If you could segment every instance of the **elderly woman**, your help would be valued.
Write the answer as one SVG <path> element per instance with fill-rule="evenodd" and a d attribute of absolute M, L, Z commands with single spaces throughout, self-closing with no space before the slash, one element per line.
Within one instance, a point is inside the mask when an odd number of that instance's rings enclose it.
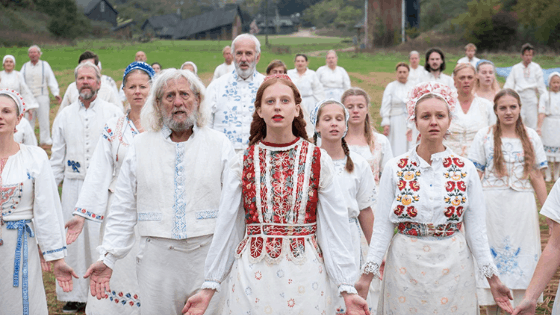
<path fill-rule="evenodd" d="M 476 96 L 483 98 L 493 103 L 495 95 L 499 92 L 500 88 L 499 84 L 496 78 L 496 73 L 494 64 L 490 61 L 486 60 L 479 60 L 476 66 L 477 75 L 474 90 L 475 97 Z"/>
<path fill-rule="evenodd" d="M 105 126 L 96 148 L 89 167 L 90 171 L 86 177 L 74 212 L 74 216 L 66 225 L 68 229 L 67 238 L 68 244 L 72 243 L 82 231 L 85 219 L 101 223 L 100 243 L 101 243 L 108 210 L 111 202 L 122 163 L 134 137 L 143 131 L 140 121 L 140 113 L 150 92 L 151 81 L 156 72 L 145 62 L 133 62 L 125 70 L 123 77 L 124 92 L 131 107 L 125 116 L 109 120 Z M 86 313 L 91 314 L 139 314 L 140 303 L 138 283 L 135 270 L 136 256 L 138 249 L 139 237 L 129 255 L 115 265 L 115 275 L 111 280 L 112 291 L 108 295 L 108 299 L 98 300 L 90 295 L 87 302 Z"/>
<path fill-rule="evenodd" d="M 22 97 L 15 90 L 0 90 L 0 188 L 2 192 L 0 222 L 0 271 L 0 291 L 2 295 L 0 306 L 3 314 L 44 315 L 48 314 L 47 306 L 41 271 L 41 258 L 47 261 L 46 265 L 54 264 L 54 273 L 60 286 L 66 291 L 72 290 L 72 276 L 77 277 L 73 270 L 65 263 L 66 248 L 61 207 L 55 182 L 46 153 L 40 148 L 19 144 L 14 141 L 14 130 L 25 112 L 25 104 Z"/>
<path fill-rule="evenodd" d="M 455 108 L 449 129 L 449 136 L 444 140 L 444 144 L 460 156 L 466 157 L 470 146 L 476 134 L 479 130 L 494 124 L 496 121 L 496 117 L 492 108 L 492 103 L 485 99 L 474 95 L 473 90 L 476 77 L 476 70 L 470 63 L 461 63 L 456 66 L 453 72 L 455 85 L 457 89 L 459 105 Z"/>
<path fill-rule="evenodd" d="M 351 87 L 351 83 L 348 74 L 344 68 L 337 66 L 338 58 L 336 52 L 333 50 L 328 50 L 326 57 L 326 65 L 319 68 L 316 73 L 319 80 L 323 86 L 326 98 L 331 98 L 339 101 L 344 91 Z"/>
<path fill-rule="evenodd" d="M 458 104 L 456 93 L 447 86 L 436 82 L 430 82 L 416 86 L 410 93 L 407 105 L 409 117 L 415 124 L 421 135 L 420 145 L 408 152 L 389 161 L 383 172 L 379 187 L 378 200 L 372 239 L 364 271 L 356 286 L 362 296 L 366 295 L 373 276 L 380 276 L 380 268 L 386 254 L 386 263 L 383 277 L 382 292 L 378 307 L 378 314 L 406 314 L 410 313 L 427 314 L 448 314 L 457 310 L 467 314 L 478 314 L 479 308 L 477 300 L 475 274 L 487 278 L 494 297 L 501 307 L 511 312 L 509 289 L 500 282 L 488 245 L 485 217 L 486 213 L 482 189 L 475 166 L 468 160 L 457 155 L 443 144 L 443 139 L 452 121 L 451 116 L 454 106 Z M 476 271 L 473 256 L 477 263 Z M 464 223 L 464 232 L 460 231 Z"/>
<path fill-rule="evenodd" d="M 183 63 L 181 67 L 181 70 L 188 70 L 197 75 L 197 67 L 195 63 L 191 61 L 186 61 L 188 62 Z"/>

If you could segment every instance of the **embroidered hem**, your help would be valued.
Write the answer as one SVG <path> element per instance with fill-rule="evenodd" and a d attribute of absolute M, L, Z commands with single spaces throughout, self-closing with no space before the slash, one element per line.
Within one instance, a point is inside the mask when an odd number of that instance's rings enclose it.
<path fill-rule="evenodd" d="M 102 215 L 98 215 L 83 208 L 76 207 L 74 211 L 74 214 L 90 219 L 101 222 L 104 218 L 104 216 Z"/>

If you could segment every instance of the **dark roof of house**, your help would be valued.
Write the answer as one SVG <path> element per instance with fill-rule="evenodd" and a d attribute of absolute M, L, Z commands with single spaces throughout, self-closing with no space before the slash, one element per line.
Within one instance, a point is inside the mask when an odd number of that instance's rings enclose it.
<path fill-rule="evenodd" d="M 146 20 L 143 24 L 141 28 L 143 31 L 144 29 L 148 23 L 151 24 L 154 29 L 161 29 L 163 32 L 167 27 L 167 29 L 175 27 L 181 20 L 181 17 L 176 14 L 165 14 L 167 15 L 153 16 L 151 17 Z"/>
<path fill-rule="evenodd" d="M 81 7 L 86 15 L 90 13 L 96 6 L 96 5 L 102 1 L 104 1 L 108 6 L 110 8 L 116 13 L 118 14 L 118 12 L 114 8 L 108 1 L 104 0 L 76 0 L 77 7 Z"/>
<path fill-rule="evenodd" d="M 233 24 L 236 15 L 238 15 L 242 18 L 241 12 L 238 5 L 232 6 L 231 5 L 220 9 L 209 12 L 180 21 L 177 25 L 174 31 L 173 38 L 178 39 L 187 38 L 198 33 L 213 29 L 227 25 Z"/>
<path fill-rule="evenodd" d="M 112 31 L 116 31 L 120 30 L 129 26 L 135 25 L 137 23 L 131 19 L 127 21 L 116 26 L 111 29 Z"/>

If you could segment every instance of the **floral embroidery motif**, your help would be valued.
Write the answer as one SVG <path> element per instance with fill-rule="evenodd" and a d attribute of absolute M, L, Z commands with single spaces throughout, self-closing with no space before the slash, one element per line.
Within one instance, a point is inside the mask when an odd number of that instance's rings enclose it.
<path fill-rule="evenodd" d="M 104 216 L 100 216 L 85 209 L 77 207 L 74 211 L 87 216 L 91 218 L 96 220 L 101 221 L 104 219 Z"/>
<path fill-rule="evenodd" d="M 514 274 L 523 275 L 523 271 L 518 264 L 517 260 L 519 255 L 521 251 L 521 247 L 512 247 L 511 242 L 509 236 L 504 239 L 502 248 L 497 248 L 491 247 L 491 253 L 493 257 L 500 274 Z"/>
<path fill-rule="evenodd" d="M 173 209 L 174 215 L 173 222 L 172 237 L 175 239 L 182 239 L 187 238 L 186 231 L 186 203 L 184 197 L 184 185 L 185 177 L 183 176 L 184 170 L 184 165 L 185 143 L 177 143 L 176 146 L 175 174 L 174 179 L 174 202 Z"/>
<path fill-rule="evenodd" d="M 543 145 L 545 153 L 551 154 L 555 154 L 560 153 L 560 147 L 555 147 L 544 145 Z"/>
<path fill-rule="evenodd" d="M 127 293 L 125 294 L 122 292 L 111 291 L 109 296 L 106 294 L 105 298 L 109 298 L 110 301 L 124 306 L 127 305 L 132 307 L 137 306 L 135 307 L 140 307 L 141 305 L 138 295 L 136 294 Z"/>
<path fill-rule="evenodd" d="M 196 219 L 200 220 L 203 219 L 208 219 L 217 218 L 219 210 L 205 210 L 201 211 L 198 211 L 195 213 L 196 217 Z"/>
<path fill-rule="evenodd" d="M 399 233 L 411 236 L 425 237 L 429 236 L 438 237 L 446 237 L 451 236 L 460 230 L 463 222 L 455 223 L 451 223 L 438 225 L 434 226 L 433 224 L 424 224 L 412 222 L 401 222 L 397 227 Z"/>
<path fill-rule="evenodd" d="M 73 172 L 81 173 L 79 171 L 79 169 L 81 166 L 79 162 L 68 160 L 67 165 L 71 167 L 72 167 Z"/>
<path fill-rule="evenodd" d="M 58 252 L 66 250 L 68 248 L 65 246 L 63 247 L 58 249 L 45 251 L 41 253 L 44 255 L 52 254 Z"/>
<path fill-rule="evenodd" d="M 417 169 L 418 165 L 416 162 L 411 161 L 407 158 L 402 158 L 398 164 L 399 170 L 397 171 L 398 183 L 398 190 L 396 200 L 399 203 L 393 211 L 398 218 L 403 219 L 410 219 L 416 217 L 418 213 L 413 204 L 419 201 L 419 196 L 418 191 L 420 187 L 418 182 L 418 178 L 421 174 L 420 170 Z"/>
<path fill-rule="evenodd" d="M 448 222 L 460 222 L 465 209 L 467 199 L 466 186 L 464 179 L 467 175 L 467 173 L 463 171 L 464 163 L 461 158 L 452 156 L 444 159 L 443 166 L 448 169 L 444 173 L 445 178 L 449 179 L 445 185 L 446 194 L 444 196 L 444 202 L 448 205 L 445 209 L 444 214 L 447 218 Z"/>
<path fill-rule="evenodd" d="M 7 216 L 11 214 L 15 209 L 18 205 L 21 200 L 22 196 L 23 186 L 23 182 L 18 184 L 2 186 L 0 188 L 0 203 L 2 211 L 2 216 Z"/>
<path fill-rule="evenodd" d="M 138 221 L 161 221 L 162 219 L 162 213 L 160 212 L 142 212 L 137 214 Z"/>

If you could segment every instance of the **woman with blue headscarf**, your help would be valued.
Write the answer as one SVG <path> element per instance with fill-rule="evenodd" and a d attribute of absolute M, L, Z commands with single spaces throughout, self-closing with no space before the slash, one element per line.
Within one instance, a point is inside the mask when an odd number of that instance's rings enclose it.
<path fill-rule="evenodd" d="M 110 205 L 120 167 L 125 157 L 129 146 L 132 142 L 134 137 L 143 131 L 140 121 L 140 113 L 149 95 L 154 71 L 146 62 L 133 62 L 126 69 L 123 76 L 123 89 L 131 109 L 124 116 L 112 119 L 108 121 L 100 138 L 89 167 L 90 171 L 86 177 L 74 213 L 74 217 L 66 223 L 68 245 L 76 240 L 81 232 L 85 219 L 101 223 L 100 242 L 101 244 L 104 230 L 104 218 L 108 215 L 107 211 Z M 138 249 L 136 245 L 125 259 L 119 260 L 115 267 L 110 285 L 112 292 L 106 292 L 105 299 L 99 300 L 89 295 L 86 311 L 88 315 L 103 314 L 139 314 L 141 305 L 138 293 L 138 284 L 136 275 L 135 260 Z"/>

